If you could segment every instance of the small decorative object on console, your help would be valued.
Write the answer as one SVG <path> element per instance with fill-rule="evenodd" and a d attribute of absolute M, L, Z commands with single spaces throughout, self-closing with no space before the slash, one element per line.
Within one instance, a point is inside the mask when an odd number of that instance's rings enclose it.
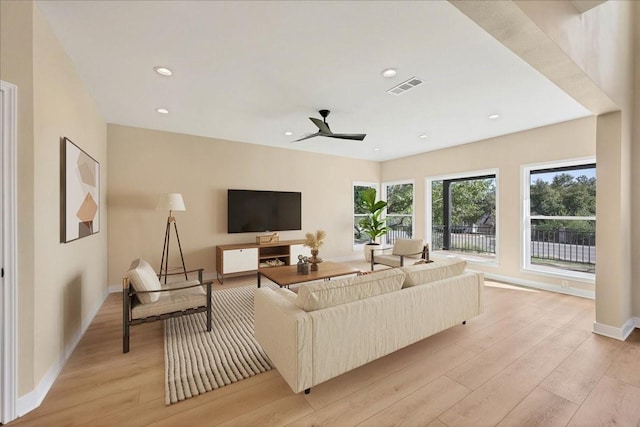
<path fill-rule="evenodd" d="M 266 235 L 256 236 L 256 243 L 259 244 L 274 243 L 278 243 L 279 241 L 279 236 L 277 232 L 272 234 Z"/>
<path fill-rule="evenodd" d="M 306 239 L 304 245 L 311 248 L 311 257 L 308 259 L 311 264 L 311 271 L 318 271 L 318 264 L 322 262 L 322 260 L 319 256 L 318 258 L 319 248 L 323 243 L 327 233 L 323 230 L 316 230 L 315 234 L 309 232 L 305 234 Z"/>

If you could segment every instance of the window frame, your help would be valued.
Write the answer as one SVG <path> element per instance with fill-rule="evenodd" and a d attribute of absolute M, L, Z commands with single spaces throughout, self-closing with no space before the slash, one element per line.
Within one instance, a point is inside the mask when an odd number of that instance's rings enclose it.
<path fill-rule="evenodd" d="M 354 200 L 355 188 L 356 186 L 367 187 L 376 189 L 376 194 L 379 195 L 380 193 L 380 183 L 376 182 L 362 181 L 352 181 L 351 192 L 351 201 L 352 207 L 351 211 L 352 213 L 351 217 L 352 225 L 352 234 L 355 229 L 356 224 L 354 220 L 357 214 L 355 212 L 355 198 Z M 352 239 L 352 245 L 354 251 L 363 250 L 365 243 L 355 243 L 355 235 Z"/>
<path fill-rule="evenodd" d="M 415 179 L 405 179 L 403 180 L 399 180 L 393 181 L 383 182 L 381 186 L 381 193 L 383 197 L 381 200 L 387 201 L 387 190 L 389 186 L 401 185 L 412 184 L 412 210 L 411 219 L 412 231 L 411 229 L 412 236 L 415 236 L 415 222 L 416 202 L 415 198 L 416 190 Z M 385 220 L 389 215 L 386 206 L 383 213 Z M 403 217 L 407 217 L 410 215 L 400 215 L 390 214 L 393 216 Z"/>
<path fill-rule="evenodd" d="M 521 272 L 526 273 L 571 280 L 573 281 L 591 284 L 595 284 L 595 273 L 588 273 L 569 270 L 563 270 L 556 268 L 533 264 L 531 262 L 531 220 L 540 219 L 563 220 L 591 220 L 596 221 L 596 216 L 557 216 L 531 215 L 530 194 L 530 177 L 532 171 L 538 171 L 546 169 L 565 168 L 579 166 L 588 166 L 596 163 L 596 157 L 585 157 L 575 159 L 563 160 L 521 165 L 521 194 L 520 207 L 521 229 L 520 249 L 521 257 L 520 268 Z M 597 178 L 597 168 L 596 170 L 596 180 Z"/>
<path fill-rule="evenodd" d="M 499 184 L 500 174 L 498 168 L 488 169 L 425 177 L 425 241 L 429 244 L 430 248 L 433 248 L 432 223 L 432 185 L 433 181 L 462 179 L 486 176 L 487 175 L 495 175 L 495 219 L 496 223 L 495 230 L 495 256 L 491 259 L 486 258 L 463 253 L 456 253 L 457 257 L 464 259 L 470 262 L 494 267 L 498 267 L 500 262 L 500 205 L 499 201 L 500 195 L 500 188 Z M 435 251 L 432 249 L 431 252 L 443 252 L 441 251 Z"/>

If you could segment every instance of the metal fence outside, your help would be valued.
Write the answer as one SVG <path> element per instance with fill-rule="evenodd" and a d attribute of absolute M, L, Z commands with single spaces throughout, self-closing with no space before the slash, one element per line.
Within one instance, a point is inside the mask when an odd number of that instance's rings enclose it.
<path fill-rule="evenodd" d="M 532 225 L 531 232 L 531 257 L 536 259 L 594 266 L 596 262 L 595 232 L 581 232 L 560 228 L 553 230 L 541 230 Z M 450 245 L 446 250 L 461 252 L 471 252 L 481 254 L 490 254 L 495 255 L 495 226 L 471 226 L 455 225 L 450 227 Z M 444 250 L 445 225 L 432 225 L 432 240 L 433 250 Z"/>
<path fill-rule="evenodd" d="M 393 245 L 397 239 L 401 238 L 406 239 L 412 238 L 412 225 L 394 225 L 389 227 L 389 231 L 385 234 L 385 245 Z"/>
<path fill-rule="evenodd" d="M 490 254 L 495 255 L 495 226 L 480 226 L 474 225 L 470 226 L 460 225 L 454 225 L 450 227 L 450 242 L 448 250 L 462 252 L 470 252 L 482 254 Z M 432 244 L 434 250 L 443 250 L 445 229 L 444 225 L 432 225 Z"/>
<path fill-rule="evenodd" d="M 569 230 L 565 228 L 561 228 L 549 230 L 541 229 L 531 226 L 531 257 L 546 260 L 567 262 L 581 264 L 595 265 L 596 259 L 595 236 L 595 232 L 584 232 Z"/>

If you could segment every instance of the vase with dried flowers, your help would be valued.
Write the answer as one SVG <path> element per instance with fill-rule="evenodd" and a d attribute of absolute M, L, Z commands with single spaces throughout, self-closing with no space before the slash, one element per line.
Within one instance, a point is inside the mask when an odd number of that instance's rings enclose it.
<path fill-rule="evenodd" d="M 323 244 L 327 233 L 323 230 L 316 230 L 316 233 L 307 232 L 305 236 L 305 241 L 304 245 L 310 248 L 312 256 L 308 259 L 311 265 L 310 269 L 313 271 L 318 271 L 318 264 L 322 262 L 322 259 L 318 255 L 319 251 L 319 247 Z"/>

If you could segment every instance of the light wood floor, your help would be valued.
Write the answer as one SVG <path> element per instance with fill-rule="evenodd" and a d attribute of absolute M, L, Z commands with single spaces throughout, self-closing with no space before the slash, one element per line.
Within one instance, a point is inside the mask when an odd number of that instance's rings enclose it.
<path fill-rule="evenodd" d="M 121 354 L 121 294 L 110 295 L 39 408 L 14 422 L 9 426 L 189 426 L 230 425 L 245 426 L 281 425 L 388 426 L 393 425 L 448 426 L 565 426 L 640 426 L 640 331 L 636 330 L 625 343 L 590 333 L 594 317 L 594 301 L 576 297 L 513 287 L 486 281 L 485 312 L 480 316 L 313 388 L 310 395 L 294 394 L 275 369 L 271 371 L 170 406 L 164 406 L 163 328 L 161 322 L 133 327 L 130 354 Z M 248 284 L 253 278 L 226 280 L 224 286 L 216 285 L 215 290 Z"/>

